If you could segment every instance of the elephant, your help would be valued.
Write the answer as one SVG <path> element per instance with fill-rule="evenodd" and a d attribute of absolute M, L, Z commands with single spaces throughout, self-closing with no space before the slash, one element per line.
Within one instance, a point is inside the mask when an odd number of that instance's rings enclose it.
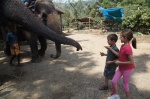
<path fill-rule="evenodd" d="M 58 12 L 57 12 L 53 3 L 51 0 L 36 0 L 34 9 L 35 11 L 35 15 L 40 19 L 41 19 L 42 22 L 48 27 L 57 33 L 61 35 L 62 33 L 61 25 L 60 20 L 58 17 Z M 56 55 L 51 54 L 52 59 L 53 58 L 57 58 L 60 57 L 61 53 L 61 44 L 57 42 L 55 42 L 56 54 Z M 40 53 L 43 53 L 44 51 L 45 50 L 40 50 Z"/>
<path fill-rule="evenodd" d="M 55 33 L 58 31 L 54 31 L 52 30 L 48 27 L 38 18 L 26 7 L 21 2 L 20 0 L 1 0 L 0 3 L 0 24 L 1 28 L 3 28 L 2 34 L 5 35 L 6 35 L 6 32 L 4 32 L 5 28 L 9 27 L 8 26 L 8 23 L 13 22 L 11 23 L 15 22 L 15 23 L 20 25 L 21 26 L 27 31 L 29 31 L 28 34 L 33 39 L 30 39 L 30 42 L 31 52 L 33 52 L 35 56 L 36 56 L 37 53 L 34 53 L 34 51 L 32 51 L 32 48 L 34 49 L 38 49 L 37 46 L 37 42 L 33 42 L 37 40 L 36 39 L 37 35 L 44 38 L 54 41 L 55 43 L 62 44 L 71 45 L 77 48 L 77 51 L 82 50 L 82 48 L 80 44 L 76 41 L 70 38 L 66 37 L 62 36 L 64 35 L 59 35 L 59 33 Z M 43 19 L 41 19 L 44 21 L 46 20 L 43 20 L 45 17 L 44 13 L 43 16 Z M 20 34 L 21 36 L 21 33 Z"/>

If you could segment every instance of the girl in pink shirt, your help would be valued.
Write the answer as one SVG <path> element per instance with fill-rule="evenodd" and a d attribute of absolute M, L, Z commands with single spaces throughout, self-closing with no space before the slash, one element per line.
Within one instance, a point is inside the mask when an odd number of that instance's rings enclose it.
<path fill-rule="evenodd" d="M 120 76 L 123 76 L 123 87 L 125 91 L 126 95 L 126 98 L 129 99 L 130 99 L 130 95 L 129 84 L 130 77 L 132 73 L 132 71 L 135 67 L 133 58 L 133 54 L 132 49 L 130 43 L 131 40 L 132 42 L 133 49 L 134 47 L 136 50 L 136 39 L 137 38 L 133 37 L 133 33 L 132 30 L 125 30 L 123 31 L 122 31 L 120 35 L 120 39 L 123 44 L 121 46 L 120 51 L 119 53 L 115 51 L 110 47 L 108 47 L 106 48 L 112 51 L 112 52 L 118 56 L 119 56 L 119 58 L 117 61 L 113 61 L 120 66 L 119 67 L 114 76 L 112 80 L 112 84 L 114 89 L 112 92 L 111 96 L 107 98 L 110 99 L 120 99 L 119 95 L 118 94 L 118 88 L 117 84 L 118 80 L 122 77 Z"/>

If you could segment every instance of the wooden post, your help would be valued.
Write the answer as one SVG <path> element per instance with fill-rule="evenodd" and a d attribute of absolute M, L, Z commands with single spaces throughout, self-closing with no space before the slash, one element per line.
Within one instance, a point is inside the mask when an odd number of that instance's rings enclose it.
<path fill-rule="evenodd" d="M 61 27 L 60 25 L 61 29 L 61 30 L 60 30 L 62 34 L 62 18 L 61 13 L 60 15 L 60 23 Z"/>
<path fill-rule="evenodd" d="M 90 28 L 90 17 L 89 19 L 89 30 Z"/>

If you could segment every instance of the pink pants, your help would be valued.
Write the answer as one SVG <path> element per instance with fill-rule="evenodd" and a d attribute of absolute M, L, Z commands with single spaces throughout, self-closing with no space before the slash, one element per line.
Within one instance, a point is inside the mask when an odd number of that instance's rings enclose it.
<path fill-rule="evenodd" d="M 117 83 L 120 77 L 123 76 L 123 86 L 125 91 L 128 92 L 129 90 L 129 83 L 130 77 L 132 73 L 132 70 L 125 70 L 125 71 L 118 69 L 115 74 L 112 80 L 112 84 L 114 88 L 115 87 L 117 86 Z"/>

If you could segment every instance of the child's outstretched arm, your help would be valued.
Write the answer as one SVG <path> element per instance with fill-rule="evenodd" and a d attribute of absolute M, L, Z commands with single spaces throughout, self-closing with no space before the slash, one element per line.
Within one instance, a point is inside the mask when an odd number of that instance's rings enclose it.
<path fill-rule="evenodd" d="M 119 52 L 115 51 L 115 50 L 108 46 L 103 46 L 107 49 L 110 50 L 117 56 L 119 56 Z"/>
<path fill-rule="evenodd" d="M 116 62 L 118 60 L 116 59 L 117 60 L 107 61 L 106 64 L 111 64 Z"/>

